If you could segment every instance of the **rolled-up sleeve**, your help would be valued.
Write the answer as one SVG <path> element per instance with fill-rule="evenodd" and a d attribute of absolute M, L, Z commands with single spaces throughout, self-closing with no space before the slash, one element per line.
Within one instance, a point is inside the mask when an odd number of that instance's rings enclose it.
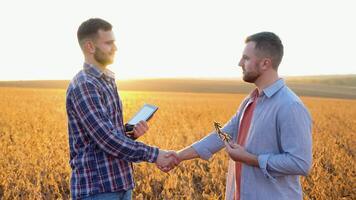
<path fill-rule="evenodd" d="M 312 125 L 311 118 L 309 113 L 301 102 L 294 102 L 290 105 L 286 105 L 282 107 L 277 116 L 278 130 L 278 135 L 282 152 L 278 154 L 262 154 L 258 156 L 259 167 L 267 178 L 274 180 L 274 177 L 289 175 L 308 175 L 312 165 L 312 134 L 311 136 Z"/>
<path fill-rule="evenodd" d="M 115 128 L 111 121 L 105 106 L 102 100 L 100 90 L 94 85 L 89 82 L 85 82 L 77 87 L 73 90 L 73 107 L 78 114 L 83 125 L 87 132 L 99 147 L 107 153 L 127 161 L 132 162 L 146 161 L 149 162 L 155 162 L 157 158 L 159 150 L 155 147 L 152 147 L 142 143 L 134 141 L 125 136 L 122 129 Z"/>
<path fill-rule="evenodd" d="M 202 159 L 207 160 L 211 158 L 213 154 L 219 151 L 225 146 L 224 143 L 219 137 L 216 133 L 216 131 L 214 131 L 199 141 L 193 144 L 192 143 L 192 147 L 198 154 Z M 223 127 L 221 130 L 226 133 L 233 137 L 233 133 L 237 131 L 238 120 L 238 116 L 239 112 L 237 112 Z"/>

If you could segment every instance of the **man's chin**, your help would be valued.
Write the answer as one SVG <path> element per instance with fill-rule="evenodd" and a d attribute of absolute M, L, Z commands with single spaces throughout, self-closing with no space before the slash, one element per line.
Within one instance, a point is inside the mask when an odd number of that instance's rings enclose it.
<path fill-rule="evenodd" d="M 257 78 L 253 77 L 243 76 L 243 81 L 250 83 L 254 83 L 255 82 Z"/>
<path fill-rule="evenodd" d="M 112 58 L 111 60 L 107 60 L 105 61 L 105 65 L 110 65 L 114 63 L 114 60 Z"/>
<path fill-rule="evenodd" d="M 112 61 L 108 61 L 107 64 L 108 65 L 110 65 L 114 63 L 113 59 Z"/>
<path fill-rule="evenodd" d="M 114 63 L 114 58 L 112 58 L 108 60 L 108 64 L 109 62 L 108 66 L 109 65 Z"/>

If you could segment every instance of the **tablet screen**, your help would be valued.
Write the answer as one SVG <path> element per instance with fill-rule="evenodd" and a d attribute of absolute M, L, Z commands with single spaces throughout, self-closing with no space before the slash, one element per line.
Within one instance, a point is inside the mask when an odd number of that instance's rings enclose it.
<path fill-rule="evenodd" d="M 155 112 L 155 111 L 159 108 L 153 105 L 145 104 L 136 114 L 128 123 L 129 124 L 133 125 L 137 124 L 140 120 L 146 121 L 151 118 L 151 117 Z"/>

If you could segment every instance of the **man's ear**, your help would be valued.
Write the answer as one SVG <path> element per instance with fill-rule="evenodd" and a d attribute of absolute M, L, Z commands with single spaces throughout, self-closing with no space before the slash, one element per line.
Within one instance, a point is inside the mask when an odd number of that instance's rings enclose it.
<path fill-rule="evenodd" d="M 85 51 L 91 54 L 94 54 L 95 52 L 95 47 L 94 42 L 90 40 L 86 40 L 84 43 L 84 47 Z"/>
<path fill-rule="evenodd" d="M 260 65 L 261 63 L 261 69 L 266 70 L 270 68 L 272 68 L 272 60 L 269 58 L 264 58 L 262 59 Z"/>

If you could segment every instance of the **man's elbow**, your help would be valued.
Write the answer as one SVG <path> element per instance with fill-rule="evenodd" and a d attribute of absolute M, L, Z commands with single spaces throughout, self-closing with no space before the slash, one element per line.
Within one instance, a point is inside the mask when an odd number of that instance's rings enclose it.
<path fill-rule="evenodd" d="M 304 176 L 308 176 L 310 173 L 312 169 L 312 159 L 309 159 L 311 160 L 305 161 L 303 162 L 300 168 L 300 175 Z"/>
<path fill-rule="evenodd" d="M 305 167 L 307 168 L 303 168 L 300 175 L 303 176 L 308 176 L 309 175 L 311 171 L 311 167 Z"/>
<path fill-rule="evenodd" d="M 292 158 L 289 163 L 290 175 L 294 175 L 307 176 L 310 174 L 312 166 L 312 159 L 311 157 L 307 158 L 302 158 L 292 157 Z"/>

